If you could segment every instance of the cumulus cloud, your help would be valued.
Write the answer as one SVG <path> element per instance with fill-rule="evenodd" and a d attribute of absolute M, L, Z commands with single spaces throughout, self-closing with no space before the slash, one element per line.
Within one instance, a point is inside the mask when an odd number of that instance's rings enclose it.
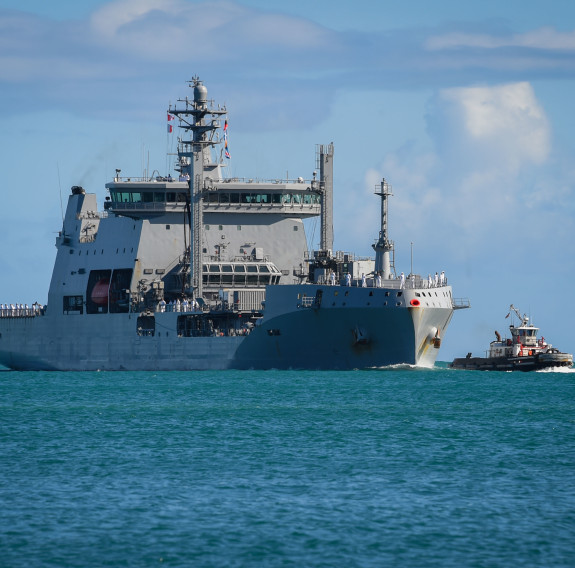
<path fill-rule="evenodd" d="M 395 218 L 403 220 L 393 230 L 402 241 L 416 240 L 430 247 L 430 226 L 438 240 L 448 244 L 456 256 L 488 238 L 509 230 L 519 230 L 523 223 L 540 224 L 544 221 L 539 211 L 532 207 L 542 194 L 548 200 L 565 189 L 564 185 L 548 187 L 546 170 L 552 150 L 550 124 L 529 83 L 518 83 L 484 87 L 454 88 L 438 91 L 428 104 L 428 128 L 434 151 L 423 151 L 415 145 L 409 145 L 387 154 L 378 168 L 368 170 L 366 187 L 384 176 L 398 189 L 391 203 Z M 363 216 L 371 219 L 374 213 L 366 206 Z M 367 228 L 363 239 L 369 237 Z"/>
<path fill-rule="evenodd" d="M 523 82 L 492 87 L 474 87 L 447 89 L 440 92 L 435 103 L 436 112 L 433 127 L 444 132 L 446 126 L 450 129 L 449 136 L 444 136 L 443 150 L 459 160 L 463 155 L 476 163 L 487 164 L 500 170 L 516 172 L 527 163 L 542 164 L 548 157 L 550 150 L 550 128 L 548 120 L 537 100 L 530 84 Z"/>

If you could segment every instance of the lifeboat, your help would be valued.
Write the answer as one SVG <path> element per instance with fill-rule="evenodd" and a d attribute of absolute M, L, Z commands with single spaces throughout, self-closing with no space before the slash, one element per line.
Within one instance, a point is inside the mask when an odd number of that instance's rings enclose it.
<path fill-rule="evenodd" d="M 99 306 L 108 306 L 109 279 L 100 279 L 94 286 L 92 290 L 90 298 L 93 303 Z"/>

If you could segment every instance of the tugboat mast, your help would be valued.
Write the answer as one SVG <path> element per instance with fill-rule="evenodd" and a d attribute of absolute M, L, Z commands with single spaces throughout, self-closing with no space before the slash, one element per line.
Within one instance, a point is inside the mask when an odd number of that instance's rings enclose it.
<path fill-rule="evenodd" d="M 383 177 L 378 192 L 376 189 L 375 194 L 381 196 L 381 226 L 378 241 L 372 246 L 376 253 L 375 260 L 375 273 L 381 273 L 384 280 L 389 279 L 392 274 L 392 267 L 393 265 L 390 253 L 394 251 L 394 243 L 388 237 L 388 197 L 392 195 L 392 188 Z"/>
<path fill-rule="evenodd" d="M 179 108 L 169 109 L 169 113 L 179 118 L 179 127 L 186 131 L 192 131 L 192 140 L 178 139 L 178 153 L 180 173 L 188 178 L 188 199 L 190 210 L 190 242 L 189 249 L 186 253 L 190 263 L 191 280 L 188 284 L 194 296 L 202 298 L 203 293 L 202 270 L 202 242 L 201 231 L 203 219 L 202 202 L 202 194 L 206 175 L 223 165 L 212 161 L 211 148 L 221 142 L 214 134 L 220 127 L 219 116 L 228 114 L 225 108 L 214 109 L 208 106 L 207 89 L 196 75 L 189 83 L 194 90 L 194 97 L 192 101 L 187 98 L 177 100 L 185 104 L 185 108 Z"/>

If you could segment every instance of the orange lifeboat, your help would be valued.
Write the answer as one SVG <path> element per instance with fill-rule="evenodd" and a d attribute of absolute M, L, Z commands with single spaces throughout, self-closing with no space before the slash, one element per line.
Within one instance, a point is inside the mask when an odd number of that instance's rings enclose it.
<path fill-rule="evenodd" d="M 108 306 L 109 279 L 100 279 L 94 286 L 91 293 L 91 301 L 95 304 L 99 306 Z"/>

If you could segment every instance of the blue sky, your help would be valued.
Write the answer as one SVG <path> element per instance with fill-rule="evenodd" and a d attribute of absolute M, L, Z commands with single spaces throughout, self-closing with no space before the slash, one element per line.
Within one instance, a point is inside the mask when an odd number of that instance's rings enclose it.
<path fill-rule="evenodd" d="M 470 298 L 473 309 L 455 313 L 439 359 L 447 360 L 470 351 L 481 355 L 497 329 L 505 334 L 505 316 L 511 302 L 530 315 L 548 340 L 570 353 L 575 351 L 574 308 L 571 300 L 575 271 L 575 112 L 575 4 L 571 1 L 382 1 L 167 0 L 2 1 L 0 11 L 0 152 L 3 176 L 0 216 L 0 302 L 46 302 L 62 208 L 72 185 L 81 185 L 104 201 L 104 185 L 119 167 L 125 174 L 140 175 L 144 167 L 167 173 L 173 141 L 166 133 L 166 106 L 189 93 L 186 83 L 194 74 L 202 77 L 212 98 L 227 105 L 230 123 L 231 175 L 251 177 L 312 176 L 316 143 L 335 143 L 335 248 L 368 256 L 378 232 L 378 202 L 372 191 L 383 175 L 393 186 L 389 228 L 396 245 L 396 268 L 409 273 L 411 242 L 415 272 L 423 274 L 445 270 L 456 296 Z"/>

